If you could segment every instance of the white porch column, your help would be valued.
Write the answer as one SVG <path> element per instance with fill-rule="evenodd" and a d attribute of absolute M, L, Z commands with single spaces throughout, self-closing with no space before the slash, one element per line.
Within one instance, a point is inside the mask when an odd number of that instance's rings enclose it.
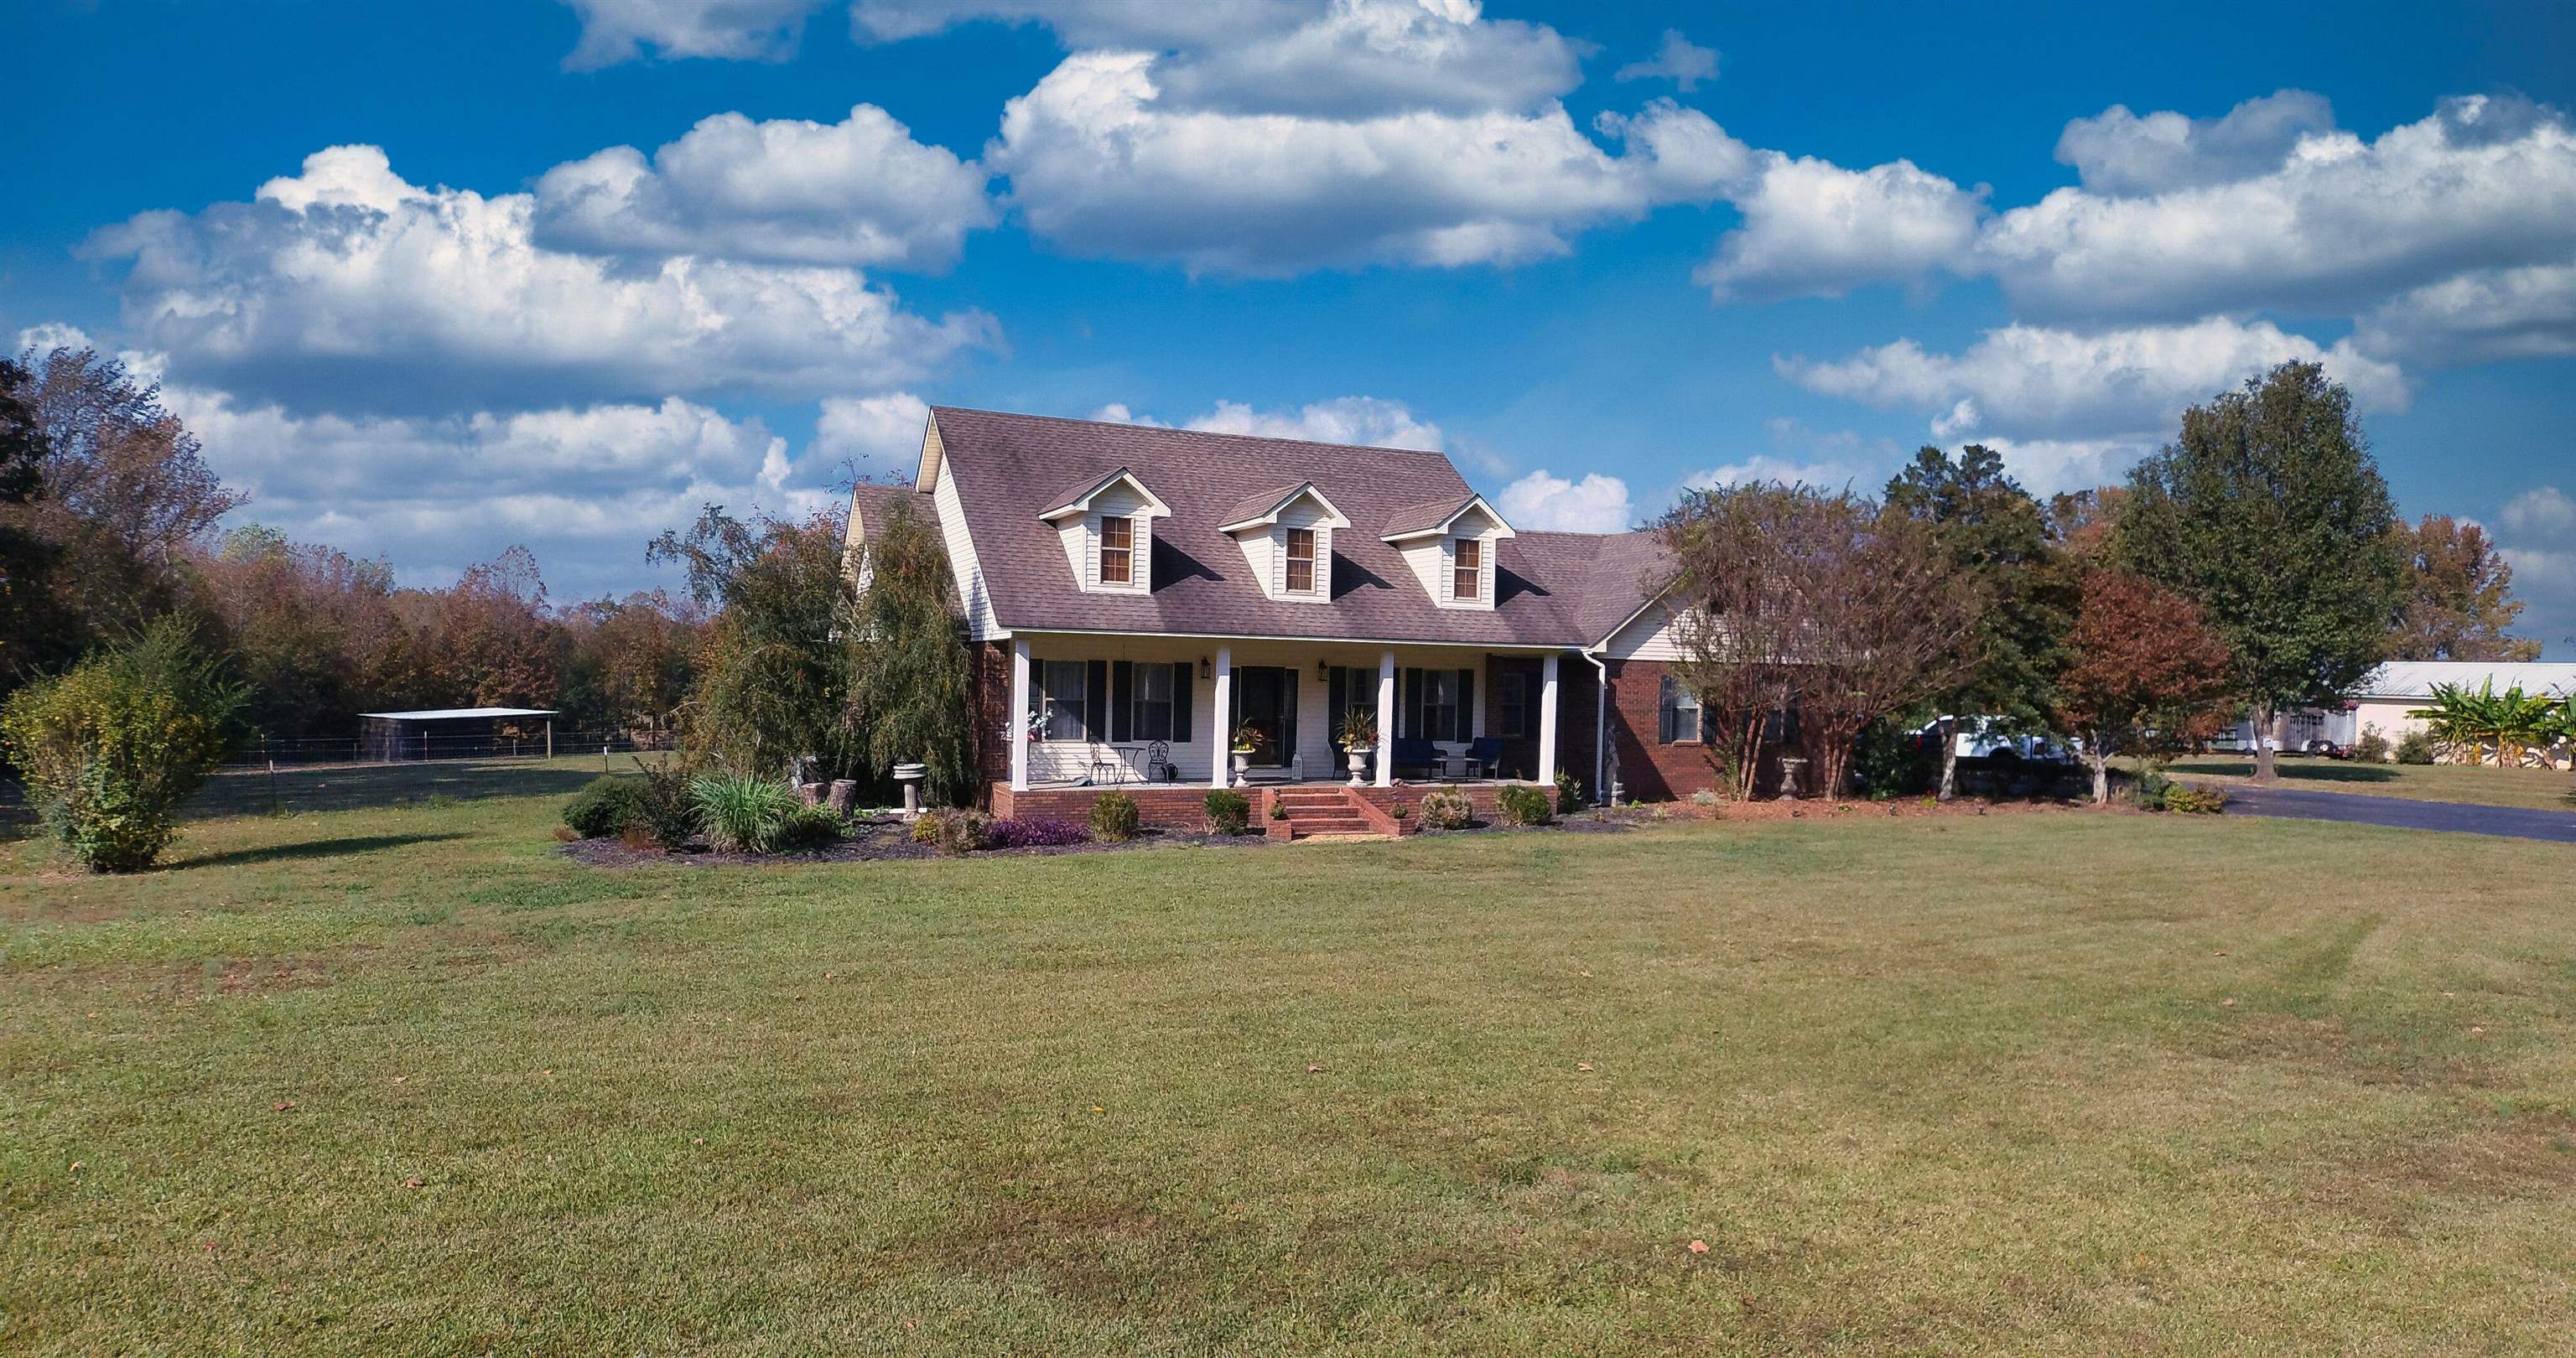
<path fill-rule="evenodd" d="M 1231 750 L 1232 684 L 1230 647 L 1220 646 L 1216 649 L 1214 665 L 1214 691 L 1211 705 L 1212 745 L 1213 753 L 1211 787 L 1221 789 L 1229 786 Z"/>
<path fill-rule="evenodd" d="M 1375 754 L 1374 784 L 1386 788 L 1392 785 L 1392 748 L 1396 735 L 1396 659 L 1392 648 L 1381 652 L 1376 709 L 1378 732 Z"/>
<path fill-rule="evenodd" d="M 1558 732 L 1559 657 L 1557 653 L 1550 652 L 1544 656 L 1542 663 L 1542 679 L 1539 708 L 1537 771 L 1539 781 L 1551 785 L 1556 777 Z"/>
<path fill-rule="evenodd" d="M 1005 726 L 1010 744 L 1010 787 L 1014 792 L 1027 790 L 1029 750 L 1028 728 L 1031 658 L 1030 642 L 1024 637 L 1015 637 L 1012 644 L 1012 669 L 1010 707 Z"/>

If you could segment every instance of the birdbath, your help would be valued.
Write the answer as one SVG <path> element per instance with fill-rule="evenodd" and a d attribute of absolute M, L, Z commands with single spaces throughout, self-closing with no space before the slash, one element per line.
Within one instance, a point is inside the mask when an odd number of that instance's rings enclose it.
<path fill-rule="evenodd" d="M 927 773 L 926 763 L 899 763 L 892 766 L 892 777 L 902 786 L 903 800 L 903 816 L 908 820 L 917 817 L 920 811 L 919 800 L 919 789 Z"/>
<path fill-rule="evenodd" d="M 1785 757 L 1779 760 L 1781 772 L 1780 797 L 1787 800 L 1797 800 L 1800 796 L 1800 779 L 1809 761 L 1805 758 Z"/>

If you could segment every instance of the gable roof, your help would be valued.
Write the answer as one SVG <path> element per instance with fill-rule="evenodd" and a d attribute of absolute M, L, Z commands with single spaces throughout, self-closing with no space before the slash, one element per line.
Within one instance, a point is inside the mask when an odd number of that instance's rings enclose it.
<path fill-rule="evenodd" d="M 1124 481 L 1147 503 L 1149 516 L 1168 517 L 1169 507 L 1127 467 L 1122 465 L 1108 472 L 1087 477 L 1037 514 L 1040 520 L 1052 520 L 1089 507 L 1091 501 L 1112 486 Z"/>
<path fill-rule="evenodd" d="M 1230 533 L 1249 527 L 1275 523 L 1279 515 L 1298 499 L 1311 497 L 1323 507 L 1335 527 L 1349 527 L 1349 521 L 1324 493 L 1308 481 L 1255 493 L 1239 501 L 1222 516 L 1218 531 Z"/>
<path fill-rule="evenodd" d="M 1527 646 L 1583 646 L 1599 641 L 1643 604 L 1636 534 L 1521 533 L 1499 562 L 1497 601 L 1491 610 L 1442 608 L 1431 600 L 1397 547 L 1380 540 L 1396 517 L 1439 504 L 1443 523 L 1478 499 L 1445 456 L 1433 453 L 990 412 L 943 406 L 930 411 L 996 618 L 1003 628 Z M 1154 536 L 1150 594 L 1085 593 L 1056 538 L 1037 523 L 1041 512 L 1064 498 L 1057 488 L 1101 484 L 1119 469 L 1150 485 L 1171 511 Z M 1274 601 L 1265 596 L 1233 539 L 1218 531 L 1245 507 L 1277 493 L 1272 505 L 1309 482 L 1358 530 L 1335 536 L 1330 596 L 1325 602 Z M 1601 616 L 1610 620 L 1598 633 L 1585 630 Z M 1603 569 L 1605 548 L 1620 564 Z"/>
<path fill-rule="evenodd" d="M 1381 532 L 1382 539 L 1390 542 L 1442 532 L 1471 509 L 1481 509 L 1501 530 L 1499 536 L 1508 538 L 1515 535 L 1509 524 L 1478 495 L 1472 492 L 1463 498 L 1449 497 L 1401 507 L 1393 511 Z"/>

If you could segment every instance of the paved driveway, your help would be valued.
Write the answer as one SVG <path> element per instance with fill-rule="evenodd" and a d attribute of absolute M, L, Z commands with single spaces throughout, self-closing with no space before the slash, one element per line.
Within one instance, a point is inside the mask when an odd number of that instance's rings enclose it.
<path fill-rule="evenodd" d="M 2317 820 L 2576 843 L 2576 808 L 2548 810 L 2449 803 L 2276 787 L 2229 785 L 2226 813 Z"/>

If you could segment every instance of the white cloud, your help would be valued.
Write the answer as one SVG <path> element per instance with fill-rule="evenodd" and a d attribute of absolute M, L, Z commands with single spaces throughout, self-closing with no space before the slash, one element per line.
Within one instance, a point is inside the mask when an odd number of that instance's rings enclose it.
<path fill-rule="evenodd" d="M 1012 177 L 1011 198 L 1033 232 L 1077 253 L 1136 259 L 1173 259 L 1194 270 L 1281 276 L 1317 267 L 1391 263 L 1440 266 L 1517 264 L 1566 252 L 1568 234 L 1605 221 L 1634 219 L 1660 202 L 1705 201 L 1735 168 L 1742 149 L 1701 114 L 1663 103 L 1603 126 L 1628 144 L 1627 154 L 1612 156 L 1578 130 L 1560 105 L 1529 114 L 1413 112 L 1344 120 L 1171 109 L 1162 102 L 1155 56 L 1131 52 L 1079 52 L 1006 107 L 1000 138 L 986 148 L 985 163 Z"/>
<path fill-rule="evenodd" d="M 2433 115 L 2366 142 L 2346 132 L 2312 132 L 2299 138 L 2277 169 L 2251 177 L 2179 187 L 2136 197 L 2111 197 L 2071 187 L 2002 214 L 1983 232 L 1977 266 L 1995 274 L 2021 315 L 2044 318 L 2187 317 L 2269 306 L 2350 315 L 2404 289 L 2425 286 L 2469 270 L 2565 263 L 2576 244 L 2576 134 L 2561 113 L 2517 99 L 2478 96 L 2443 100 Z"/>
<path fill-rule="evenodd" d="M 902 310 L 893 295 L 848 269 L 775 267 L 678 257 L 629 273 L 599 258 L 543 249 L 532 238 L 533 197 L 414 186 L 394 174 L 380 148 L 343 145 L 308 156 L 302 174 L 265 183 L 253 202 L 216 204 L 199 213 L 149 212 L 92 237 L 90 254 L 134 261 L 123 287 L 123 318 L 134 337 L 168 353 L 173 380 L 300 408 L 532 407 L 682 394 L 752 390 L 793 397 L 913 382 L 965 348 L 995 341 L 992 318 L 971 310 L 933 321 Z"/>
<path fill-rule="evenodd" d="M 1779 373 L 1811 391 L 1885 408 L 1911 408 L 1938 415 L 1943 436 L 1991 435 L 2037 439 L 2113 437 L 2169 428 L 2180 411 L 2286 359 L 2314 360 L 2350 389 L 2363 409 L 2403 410 L 2410 394 L 2399 368 L 2357 354 L 2346 340 L 2326 348 L 2265 321 L 2245 322 L 2214 318 L 2185 325 L 2139 327 L 2091 334 L 2017 324 L 1990 332 L 1958 354 L 1935 354 L 1907 339 L 1868 349 L 1838 363 L 1794 357 L 1774 359 Z"/>
<path fill-rule="evenodd" d="M 1964 441 L 1982 443 L 2000 455 L 2009 474 L 2034 496 L 2042 497 L 2121 483 L 2130 467 L 2160 446 L 2152 440 L 2096 439 L 2057 440 L 1989 437 Z"/>
<path fill-rule="evenodd" d="M 782 60 L 793 53 L 807 15 L 820 0 L 567 0 L 581 20 L 581 35 L 576 49 L 564 59 L 565 68 L 584 71 L 635 59 L 649 46 L 661 57 Z"/>
<path fill-rule="evenodd" d="M 1864 491 L 1875 490 L 1867 472 L 1850 464 L 1836 461 L 1807 461 L 1768 454 L 1755 454 L 1737 461 L 1691 471 L 1682 476 L 1680 486 L 1687 489 L 1710 489 L 1740 485 L 1781 484 L 1805 484 L 1826 489 L 1838 489 L 1848 485 Z"/>
<path fill-rule="evenodd" d="M 547 171 L 536 186 L 535 242 L 545 249 L 654 256 L 694 255 L 795 264 L 940 268 L 955 262 L 964 233 L 996 222 L 983 171 L 947 150 L 914 141 L 905 126 L 874 105 L 859 104 L 838 124 L 789 119 L 755 122 L 739 113 L 714 114 L 647 159 L 632 146 L 613 147 Z"/>
<path fill-rule="evenodd" d="M 1693 91 L 1699 81 L 1716 79 L 1719 55 L 1716 50 L 1692 44 L 1678 29 L 1665 29 L 1656 53 L 1652 58 L 1621 66 L 1613 78 L 1622 83 L 1643 79 L 1669 79 L 1685 92 Z"/>
<path fill-rule="evenodd" d="M 2303 137 L 2334 130 L 2333 109 L 2324 97 L 2296 89 L 2242 102 L 2220 119 L 2195 119 L 2174 111 L 2156 111 L 2141 117 L 2122 105 L 2067 123 L 2055 150 L 2058 161 L 2076 168 L 2086 190 L 2121 197 L 2251 178 L 2278 170 Z"/>
<path fill-rule="evenodd" d="M 1507 485 L 1494 502 L 1505 519 L 1517 528 L 1590 533 L 1622 532 L 1633 526 L 1636 516 L 1625 481 L 1596 472 L 1585 473 L 1578 483 L 1539 468 Z"/>
<path fill-rule="evenodd" d="M 644 542 L 663 528 L 682 526 L 709 502 L 802 516 L 837 503 L 835 456 L 789 456 L 788 444 L 756 419 L 735 419 L 688 400 L 443 416 L 297 415 L 271 403 L 246 404 L 220 393 L 174 386 L 163 393 L 170 408 L 203 440 L 210 467 L 254 498 L 244 514 L 300 540 L 326 542 L 360 556 L 387 556 L 408 582 L 437 583 L 513 544 L 528 545 L 561 599 L 631 589 L 640 575 Z"/>
<path fill-rule="evenodd" d="M 1261 411 L 1241 403 L 1220 401 L 1211 411 L 1187 422 L 1187 428 L 1212 432 L 1257 435 L 1337 444 L 1439 451 L 1444 440 L 1437 424 L 1417 417 L 1403 402 L 1354 395 L 1310 404 L 1293 409 Z"/>
<path fill-rule="evenodd" d="M 1722 238 L 1717 254 L 1693 275 L 1718 300 L 1765 300 L 1796 296 L 1840 296 L 1863 284 L 1892 281 L 1922 287 L 1935 271 L 1955 267 L 1975 243 L 1986 187 L 1966 190 L 1903 159 L 1858 172 L 1818 159 L 1757 152 L 1752 178 L 1726 191 L 1743 216 L 1743 226 Z"/>
<path fill-rule="evenodd" d="M 2576 355 L 2576 263 L 2475 271 L 2410 291 L 2364 313 L 2359 319 L 2355 344 L 2365 352 L 2437 365 Z"/>
<path fill-rule="evenodd" d="M 2526 537 L 2545 543 L 2576 548 L 2576 499 L 2554 486 L 2544 486 L 2526 492 L 2507 504 L 2500 517 L 2503 527 L 2517 537 Z"/>
<path fill-rule="evenodd" d="M 915 469 L 923 444 L 928 415 L 927 403 L 909 393 L 899 392 L 865 397 L 832 397 L 822 400 L 813 450 L 831 461 L 853 465 L 862 475 L 909 474 Z"/>

